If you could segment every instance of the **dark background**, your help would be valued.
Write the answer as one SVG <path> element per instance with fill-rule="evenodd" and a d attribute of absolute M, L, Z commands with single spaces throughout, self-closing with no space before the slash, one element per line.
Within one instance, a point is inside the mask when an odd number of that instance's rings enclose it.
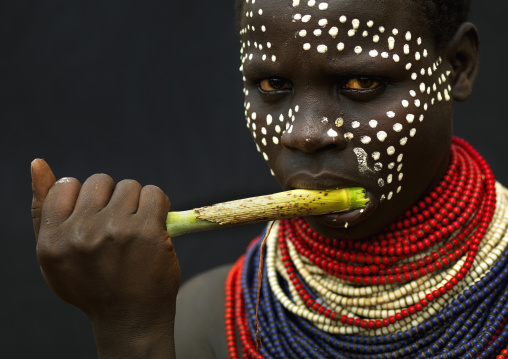
<path fill-rule="evenodd" d="M 43 157 L 51 165 L 57 177 L 72 176 L 82 181 L 95 172 L 106 172 L 116 180 L 133 177 L 143 184 L 158 184 L 169 196 L 176 211 L 221 201 L 273 192 L 279 189 L 254 145 L 244 121 L 243 114 L 238 40 L 234 26 L 234 11 L 232 1 L 117 0 L 113 1 L 4 1 L 0 2 L 0 165 L 0 234 L 1 312 L 0 358 L 88 358 L 96 356 L 92 333 L 85 316 L 52 293 L 42 279 L 36 260 L 29 207 L 31 199 L 29 168 L 32 158 Z M 501 183 L 508 183 L 508 170 L 505 165 L 508 122 L 506 115 L 508 72 L 506 67 L 507 41 L 505 11 L 489 3 L 477 1 L 473 4 L 472 19 L 479 27 L 482 38 L 482 55 L 480 75 L 473 97 L 465 104 L 457 105 L 455 126 L 457 134 L 469 140 L 487 159 Z M 261 226 L 248 226 L 175 238 L 184 279 L 219 264 L 232 262 L 241 254 L 248 241 L 259 232 Z"/>

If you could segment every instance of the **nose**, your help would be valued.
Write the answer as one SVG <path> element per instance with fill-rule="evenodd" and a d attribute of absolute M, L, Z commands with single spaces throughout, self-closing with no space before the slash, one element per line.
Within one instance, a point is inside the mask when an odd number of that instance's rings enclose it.
<path fill-rule="evenodd" d="M 295 116 L 289 127 L 281 137 L 281 144 L 286 147 L 296 149 L 308 153 L 315 153 L 321 151 L 332 149 L 342 150 L 348 145 L 341 128 L 343 120 L 339 117 L 330 118 L 325 116 L 319 116 L 315 114 L 307 113 L 302 113 Z"/>

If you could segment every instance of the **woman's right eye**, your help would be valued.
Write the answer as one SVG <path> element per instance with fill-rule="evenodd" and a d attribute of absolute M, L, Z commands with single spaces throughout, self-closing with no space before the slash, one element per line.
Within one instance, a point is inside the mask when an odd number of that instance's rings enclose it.
<path fill-rule="evenodd" d="M 268 78 L 264 79 L 259 82 L 259 88 L 264 92 L 274 92 L 287 90 L 291 90 L 292 88 L 292 83 L 288 80 L 281 78 L 275 77 L 271 77 L 273 78 Z"/>

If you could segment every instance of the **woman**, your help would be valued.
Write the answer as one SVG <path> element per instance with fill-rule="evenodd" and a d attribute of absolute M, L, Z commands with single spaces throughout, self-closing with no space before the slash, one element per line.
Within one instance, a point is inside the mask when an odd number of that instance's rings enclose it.
<path fill-rule="evenodd" d="M 249 0 L 238 4 L 247 125 L 269 167 L 284 189 L 299 188 L 324 189 L 357 186 L 365 187 L 370 201 L 365 210 L 275 223 L 267 238 L 266 267 L 257 304 L 257 266 L 260 254 L 259 240 L 230 270 L 222 268 L 202 275 L 183 287 L 177 301 L 180 269 L 163 221 L 170 202 L 160 190 L 124 180 L 116 185 L 106 175 L 94 175 L 82 185 L 67 177 L 55 183 L 49 168 L 41 161 L 34 162 L 34 224 L 38 241 L 38 256 L 47 281 L 56 293 L 85 312 L 92 323 L 100 357 L 174 357 L 173 326 L 176 314 L 176 353 L 179 358 L 237 357 L 242 350 L 247 357 L 425 357 L 440 355 L 444 357 L 503 357 L 507 342 L 503 328 L 505 317 L 503 240 L 506 224 L 504 188 L 496 185 L 487 165 L 466 143 L 452 139 L 453 101 L 467 100 L 477 73 L 478 35 L 474 25 L 465 22 L 468 1 L 444 5 L 434 0 L 408 4 L 402 0 L 370 1 L 347 1 Z"/>

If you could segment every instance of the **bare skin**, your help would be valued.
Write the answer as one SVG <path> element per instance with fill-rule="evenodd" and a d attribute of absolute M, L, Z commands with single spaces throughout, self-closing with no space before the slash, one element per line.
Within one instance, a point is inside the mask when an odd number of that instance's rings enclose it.
<path fill-rule="evenodd" d="M 101 174 L 91 176 L 82 186 L 76 179 L 66 178 L 56 181 L 48 165 L 42 159 L 32 162 L 33 193 L 32 213 L 37 244 L 37 255 L 44 277 L 55 293 L 84 312 L 91 322 L 100 358 L 175 358 L 173 336 L 176 296 L 180 281 L 180 270 L 174 249 L 165 228 L 165 219 L 170 208 L 169 198 L 158 188 L 153 186 L 141 187 L 137 182 L 130 180 L 122 181 L 115 185 L 109 176 Z"/>
<path fill-rule="evenodd" d="M 42 159 L 32 162 L 32 173 L 34 198 L 32 206 L 38 258 L 46 281 L 61 298 L 81 309 L 90 318 L 100 358 L 226 358 L 227 354 L 223 315 L 224 301 L 224 282 L 228 267 L 222 267 L 196 277 L 180 289 L 180 270 L 175 252 L 165 228 L 165 217 L 170 208 L 169 198 L 155 186 L 143 187 L 132 179 L 115 183 L 106 175 L 94 175 L 82 184 L 69 177 L 57 182 L 48 165 Z M 390 134 L 395 123 L 402 123 L 409 134 L 406 117 L 409 111 L 418 114 L 421 108 L 401 108 L 401 100 L 416 86 L 410 72 L 404 71 L 405 62 L 370 61 L 369 53 L 351 54 L 335 57 L 331 53 L 306 52 L 294 35 L 302 26 L 291 21 L 292 9 L 288 1 L 258 0 L 250 11 L 258 13 L 262 9 L 263 17 L 244 17 L 242 23 L 259 29 L 242 35 L 242 42 L 270 44 L 276 61 L 263 62 L 259 48 L 248 50 L 257 56 L 244 62 L 247 114 L 252 121 L 263 120 L 299 108 L 292 130 L 279 133 L 274 125 L 262 129 L 250 127 L 275 176 L 284 188 L 326 188 L 359 185 L 366 187 L 372 202 L 365 214 L 355 213 L 348 217 L 317 217 L 308 219 L 312 227 L 326 236 L 361 239 L 374 233 L 392 221 L 437 182 L 447 166 L 452 132 L 452 101 L 441 101 L 424 113 L 426 118 L 417 129 L 417 135 L 404 148 L 404 170 L 403 195 L 396 195 L 389 201 L 380 199 L 388 187 L 380 187 L 377 174 L 359 172 L 358 158 L 353 149 L 365 145 L 357 135 L 345 141 L 344 133 L 354 127 L 353 122 L 362 118 L 385 118 L 391 108 L 396 114 L 368 133 L 374 140 L 370 144 L 373 150 L 385 153 L 388 142 L 395 143 L 396 151 L 402 151 L 397 138 L 376 142 L 377 131 L 381 129 Z M 429 57 L 422 60 L 428 68 L 441 56 L 441 67 L 450 73 L 445 82 L 451 87 L 451 100 L 464 101 L 471 92 L 477 71 L 478 33 L 472 24 L 462 24 L 451 42 L 442 50 L 433 46 L 429 32 L 410 19 L 418 17 L 398 0 L 387 0 L 374 4 L 370 1 L 340 1 L 341 8 L 327 17 L 338 18 L 342 14 L 383 25 L 388 29 L 409 30 L 426 41 Z M 313 121 L 325 117 L 343 119 L 343 125 L 333 129 L 341 136 L 329 136 L 330 123 Z M 351 88 L 359 78 L 367 78 L 368 88 Z M 358 37 L 354 44 L 367 48 L 378 46 Z M 330 48 L 338 46 L 328 36 L 322 43 Z M 308 12 L 316 18 L 322 14 L 316 7 Z M 385 179 L 388 175 L 386 163 L 380 172 Z M 274 28 L 278 36 L 266 38 Z M 386 11 L 396 5 L 399 11 Z M 422 101 L 431 101 L 424 93 Z M 258 31 L 265 25 L 268 32 Z M 344 228 L 347 221 L 351 222 L 350 228 Z"/>

